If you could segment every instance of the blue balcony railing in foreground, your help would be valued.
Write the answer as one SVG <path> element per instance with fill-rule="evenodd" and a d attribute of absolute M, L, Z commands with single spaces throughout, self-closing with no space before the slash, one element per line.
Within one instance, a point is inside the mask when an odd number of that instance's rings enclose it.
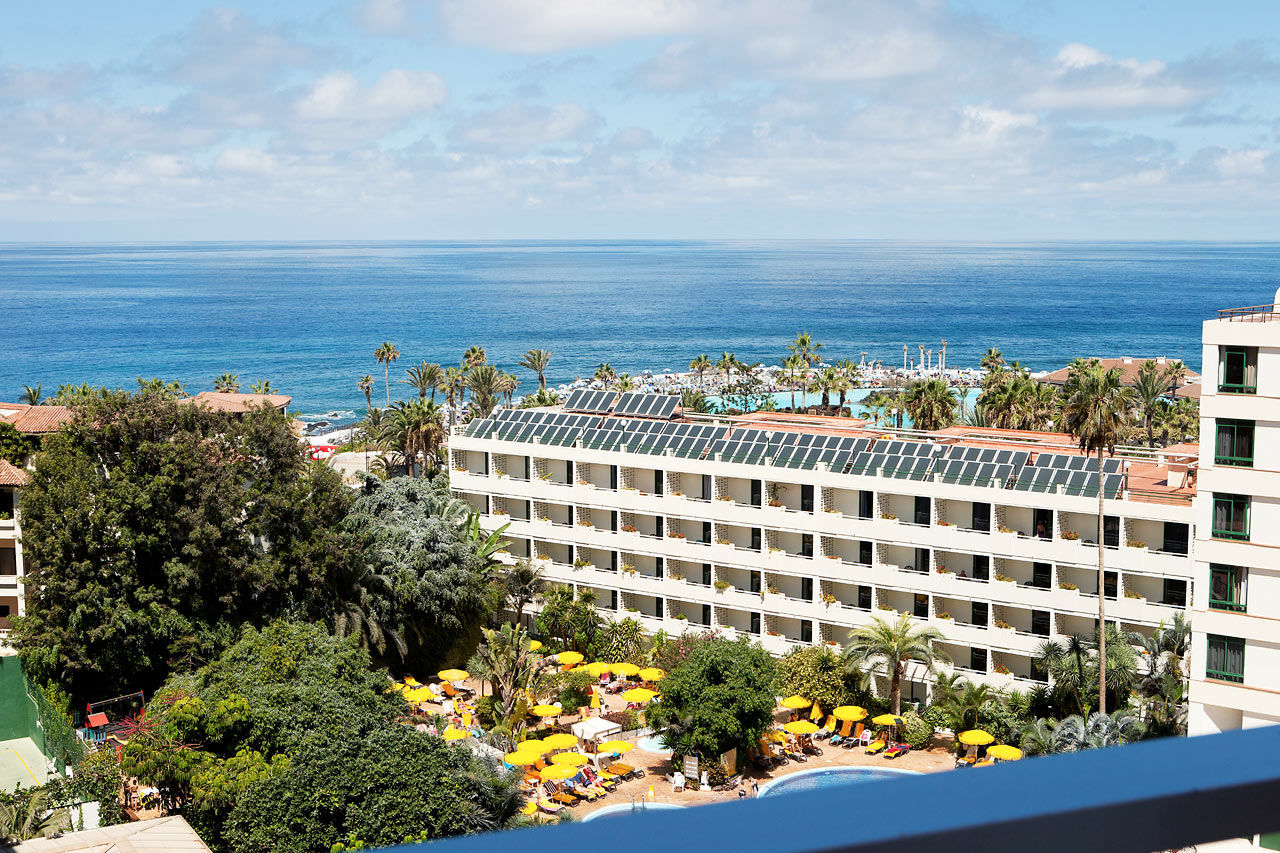
<path fill-rule="evenodd" d="M 1081 850 L 1150 853 L 1280 830 L 1280 727 L 1267 727 L 1210 736 L 1161 740 L 980 768 L 863 783 L 814 791 L 521 831 L 495 833 L 397 848 L 405 853 L 521 853 L 597 851 L 646 853 L 666 849 L 744 853 L 920 853 L 927 851 L 1034 851 L 1038 853 L 1077 853 Z"/>

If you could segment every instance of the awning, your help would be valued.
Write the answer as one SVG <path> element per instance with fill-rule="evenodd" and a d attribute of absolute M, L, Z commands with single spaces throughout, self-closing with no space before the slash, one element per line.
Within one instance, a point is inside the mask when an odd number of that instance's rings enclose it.
<path fill-rule="evenodd" d="M 572 724 L 571 731 L 582 740 L 593 741 L 599 740 L 604 736 L 622 731 L 621 725 L 600 717 L 591 717 L 585 720 Z"/>
<path fill-rule="evenodd" d="M 107 715 L 101 712 L 88 715 L 87 724 L 89 728 L 95 728 L 107 725 L 109 721 Z"/>

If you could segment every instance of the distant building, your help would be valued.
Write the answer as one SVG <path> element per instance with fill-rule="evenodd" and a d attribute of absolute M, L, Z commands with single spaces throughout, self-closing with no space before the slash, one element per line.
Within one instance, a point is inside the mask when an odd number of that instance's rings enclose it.
<path fill-rule="evenodd" d="M 291 397 L 277 394 L 262 394 L 203 391 L 191 397 L 179 399 L 178 403 L 200 406 L 216 412 L 235 414 L 242 414 L 267 405 L 284 413 L 291 402 Z"/>
<path fill-rule="evenodd" d="M 1148 360 L 1155 361 L 1158 367 L 1162 369 L 1168 365 L 1180 363 L 1182 359 L 1174 359 L 1163 357 L 1148 358 L 1136 357 L 1123 357 L 1119 358 L 1103 358 L 1095 359 L 1107 370 L 1115 368 L 1120 371 L 1122 385 L 1133 386 L 1136 382 L 1142 364 Z M 1175 391 L 1174 397 L 1189 397 L 1195 399 L 1199 397 L 1200 374 L 1187 368 L 1181 387 Z M 1070 375 L 1069 365 L 1039 377 L 1039 382 L 1057 386 L 1065 385 Z"/>
<path fill-rule="evenodd" d="M 29 482 L 29 475 L 23 468 L 0 458 L 0 645 L 10 629 L 12 618 L 25 614 L 25 598 L 20 587 L 24 575 L 20 532 L 20 514 L 18 508 L 18 496 L 21 488 Z M 37 437 L 54 432 L 71 420 L 72 410 L 63 406 L 32 406 L 21 404 L 0 402 L 0 422 L 8 423 L 25 435 Z"/>

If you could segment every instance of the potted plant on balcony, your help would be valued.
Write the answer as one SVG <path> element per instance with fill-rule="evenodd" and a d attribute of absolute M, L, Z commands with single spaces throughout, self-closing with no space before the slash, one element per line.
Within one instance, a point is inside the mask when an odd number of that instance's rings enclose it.
<path fill-rule="evenodd" d="M 946 611 L 942 611 L 937 614 L 936 618 L 947 621 L 953 621 L 953 617 Z"/>
<path fill-rule="evenodd" d="M 1125 589 L 1125 598 L 1135 600 L 1146 601 L 1145 597 L 1135 590 L 1131 589 Z"/>
<path fill-rule="evenodd" d="M 638 532 L 638 528 L 634 525 L 630 524 L 625 524 L 620 527 L 622 532 L 634 533 Z"/>
<path fill-rule="evenodd" d="M 588 560 L 581 558 L 576 558 L 573 563 L 573 567 L 576 569 L 580 569 L 588 567 L 592 565 Z"/>
<path fill-rule="evenodd" d="M 1015 531 L 1004 524 L 1000 524 L 997 528 L 997 532 L 1001 534 L 1013 535 L 1017 535 Z"/>
<path fill-rule="evenodd" d="M 680 620 L 687 620 L 688 618 L 686 614 L 682 613 L 676 613 L 673 618 Z"/>
<path fill-rule="evenodd" d="M 728 495 L 721 495 L 717 497 L 717 500 L 722 501 L 731 502 L 734 500 L 732 496 Z"/>
<path fill-rule="evenodd" d="M 993 624 L 994 629 L 1012 632 L 1014 629 L 1011 624 L 1004 620 L 996 619 Z"/>
<path fill-rule="evenodd" d="M 717 592 L 723 592 L 732 589 L 732 584 L 724 580 L 716 580 L 713 585 Z"/>
<path fill-rule="evenodd" d="M 938 565 L 935 570 L 936 573 L 941 574 L 951 574 L 950 570 L 943 565 Z"/>
<path fill-rule="evenodd" d="M 682 540 L 687 538 L 683 533 L 672 531 L 667 534 L 668 538 L 677 539 Z"/>
<path fill-rule="evenodd" d="M 1059 581 L 1058 586 L 1060 589 L 1072 591 L 1078 591 L 1078 585 L 1072 582 L 1068 581 Z"/>
<path fill-rule="evenodd" d="M 1013 578 L 998 572 L 996 572 L 994 578 L 998 582 L 1008 583 L 1013 584 L 1017 582 Z"/>
<path fill-rule="evenodd" d="M 956 526 L 951 522 L 943 520 L 939 520 L 937 523 L 938 526 L 947 527 Z"/>
<path fill-rule="evenodd" d="M 824 508 L 824 512 L 835 515 L 841 515 L 841 510 L 831 507 L 826 507 L 828 508 Z"/>
<path fill-rule="evenodd" d="M 824 556 L 828 559 L 839 561 L 842 559 L 839 554 L 829 554 Z"/>
<path fill-rule="evenodd" d="M 1064 531 L 1061 538 L 1068 541 L 1079 541 L 1079 533 L 1073 530 Z"/>
<path fill-rule="evenodd" d="M 732 542 L 727 538 L 717 537 L 714 542 L 718 545 L 728 546 L 732 546 Z"/>
<path fill-rule="evenodd" d="M 1147 543 L 1141 540 L 1131 539 L 1126 541 L 1127 547 L 1141 549 L 1147 549 Z"/>
<path fill-rule="evenodd" d="M 895 521 L 898 519 L 897 515 L 889 512 L 883 512 L 880 517 L 884 520 L 888 520 Z"/>
<path fill-rule="evenodd" d="M 768 501 L 768 505 L 771 507 L 778 508 L 783 507 L 784 503 L 780 500 L 775 498 Z"/>
<path fill-rule="evenodd" d="M 892 606 L 885 604 L 880 604 L 878 607 L 879 610 L 887 612 L 893 612 L 896 610 Z"/>
<path fill-rule="evenodd" d="M 588 480 L 579 478 L 576 483 L 580 486 L 592 486 L 593 484 Z"/>
<path fill-rule="evenodd" d="M 825 606 L 829 607 L 835 604 L 837 599 L 832 593 L 823 593 L 820 597 L 820 599 Z"/>
<path fill-rule="evenodd" d="M 681 573 L 676 571 L 670 571 L 668 574 L 668 578 L 673 581 L 678 582 L 682 582 L 685 580 L 685 576 Z"/>
<path fill-rule="evenodd" d="M 495 466 L 493 470 L 496 477 L 501 478 L 506 478 L 509 476 L 505 470 L 499 467 Z"/>
<path fill-rule="evenodd" d="M 1002 675 L 1007 676 L 1011 675 L 1011 670 L 1006 666 L 1002 664 L 998 664 L 993 668 L 993 672 L 998 675 Z"/>
<path fill-rule="evenodd" d="M 578 526 L 589 528 L 594 528 L 593 522 L 586 520 L 576 522 Z"/>
<path fill-rule="evenodd" d="M 670 496 L 679 497 L 683 497 L 683 492 L 679 490 L 674 490 L 670 492 Z"/>

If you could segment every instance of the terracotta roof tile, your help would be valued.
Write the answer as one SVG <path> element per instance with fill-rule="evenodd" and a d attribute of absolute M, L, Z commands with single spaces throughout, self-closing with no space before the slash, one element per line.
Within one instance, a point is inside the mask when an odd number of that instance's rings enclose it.
<path fill-rule="evenodd" d="M 229 413 L 243 413 L 265 405 L 275 408 L 282 409 L 291 403 L 291 397 L 284 395 L 276 395 L 248 394 L 210 391 L 202 391 L 192 397 L 180 400 L 178 402 L 203 406 L 213 411 Z"/>
<path fill-rule="evenodd" d="M 21 404 L 0 403 L 0 419 L 11 424 L 21 432 L 31 434 L 41 434 L 54 432 L 73 419 L 73 412 L 66 406 L 47 405 L 33 406 Z"/>
<path fill-rule="evenodd" d="M 1141 364 L 1148 359 L 1137 357 L 1127 357 L 1125 358 L 1105 358 L 1097 359 L 1104 369 L 1118 368 L 1121 373 L 1121 380 L 1124 385 L 1133 385 L 1136 381 Z M 1039 381 L 1049 384 L 1060 385 L 1065 384 L 1070 372 L 1070 367 L 1064 367 L 1039 377 Z M 1187 368 L 1186 376 L 1187 382 L 1200 380 L 1200 374 Z M 1160 367 L 1180 360 L 1162 357 L 1153 359 Z"/>
<path fill-rule="evenodd" d="M 15 466 L 6 460 L 0 458 L 0 486 L 25 486 L 29 481 L 29 475 L 23 470 Z"/>

